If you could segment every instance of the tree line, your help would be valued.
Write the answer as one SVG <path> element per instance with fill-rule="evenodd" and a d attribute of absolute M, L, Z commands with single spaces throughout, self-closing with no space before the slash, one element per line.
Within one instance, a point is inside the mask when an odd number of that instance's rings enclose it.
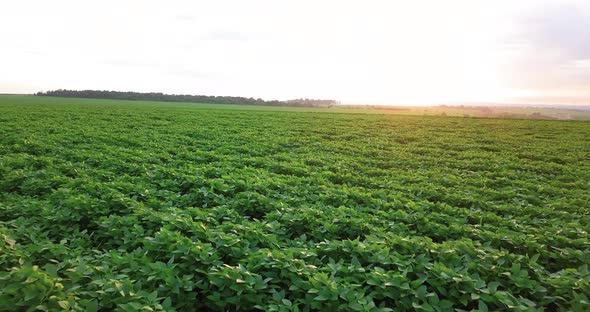
<path fill-rule="evenodd" d="M 79 98 L 113 99 L 120 100 L 158 101 L 171 102 L 183 102 L 200 103 L 223 104 L 254 105 L 281 106 L 310 107 L 331 107 L 339 102 L 335 100 L 311 99 L 304 98 L 284 101 L 274 100 L 267 100 L 243 97 L 229 96 L 188 95 L 180 94 L 147 93 L 100 90 L 73 90 L 59 89 L 45 92 L 39 92 L 34 95 L 41 96 L 70 97 Z"/>

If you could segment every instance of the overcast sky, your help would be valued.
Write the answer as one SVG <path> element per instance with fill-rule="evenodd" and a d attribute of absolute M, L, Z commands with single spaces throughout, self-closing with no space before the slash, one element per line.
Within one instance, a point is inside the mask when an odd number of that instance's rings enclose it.
<path fill-rule="evenodd" d="M 0 4 L 0 93 L 27 93 L 60 88 L 73 89 L 95 89 L 257 97 L 268 99 L 286 99 L 302 97 L 338 99 L 345 103 L 422 104 L 463 101 L 528 101 L 571 104 L 590 104 L 590 0 L 551 0 L 347 1 L 278 1 L 114 1 L 4 0 Z"/>

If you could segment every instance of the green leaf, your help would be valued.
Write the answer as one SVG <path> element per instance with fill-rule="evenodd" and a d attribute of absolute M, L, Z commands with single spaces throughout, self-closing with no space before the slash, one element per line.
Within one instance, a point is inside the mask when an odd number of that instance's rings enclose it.
<path fill-rule="evenodd" d="M 320 293 L 319 295 L 314 298 L 314 300 L 319 301 L 325 301 L 330 299 L 330 296 L 326 294 Z"/>
<path fill-rule="evenodd" d="M 482 301 L 479 301 L 478 304 L 478 311 L 482 312 L 486 312 L 488 311 L 488 307 L 486 303 Z"/>
<path fill-rule="evenodd" d="M 70 306 L 70 303 L 68 301 L 62 300 L 63 301 L 58 301 L 58 305 L 62 308 L 66 310 L 69 310 Z"/>
<path fill-rule="evenodd" d="M 286 306 L 292 306 L 292 302 L 290 300 L 286 299 L 282 299 L 282 303 Z"/>
<path fill-rule="evenodd" d="M 88 312 L 97 312 L 98 310 L 98 302 L 96 300 L 92 300 L 88 302 L 87 302 L 85 306 L 85 310 Z"/>
<path fill-rule="evenodd" d="M 44 267 L 45 273 L 46 271 L 48 275 L 54 278 L 58 278 L 57 270 L 57 266 L 54 264 L 46 264 Z"/>
<path fill-rule="evenodd" d="M 363 311 L 364 309 L 364 308 L 361 304 L 354 302 L 350 302 L 352 303 L 349 303 L 348 307 L 353 310 L 356 311 Z"/>

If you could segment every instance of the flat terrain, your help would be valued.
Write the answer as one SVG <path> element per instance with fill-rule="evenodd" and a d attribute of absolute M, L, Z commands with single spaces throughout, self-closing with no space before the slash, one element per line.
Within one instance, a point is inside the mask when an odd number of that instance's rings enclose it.
<path fill-rule="evenodd" d="M 0 310 L 48 309 L 145 311 L 174 310 L 359 311 L 550 310 L 590 310 L 590 122 L 548 121 L 336 113 L 332 110 L 7 96 L 0 96 Z"/>

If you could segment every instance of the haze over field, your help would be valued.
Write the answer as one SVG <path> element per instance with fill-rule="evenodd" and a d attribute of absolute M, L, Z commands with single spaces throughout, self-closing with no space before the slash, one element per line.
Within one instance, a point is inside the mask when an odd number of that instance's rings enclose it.
<path fill-rule="evenodd" d="M 470 101 L 588 105 L 590 96 L 590 2 L 582 0 L 458 1 L 295 1 L 286 3 L 275 1 L 102 1 L 98 2 L 25 0 L 3 3 L 0 13 L 0 33 L 4 43 L 0 53 L 0 93 L 29 93 L 59 88 L 125 90 L 148 92 L 225 95 L 285 99 L 304 97 L 337 99 L 345 103 L 416 105 Z"/>

